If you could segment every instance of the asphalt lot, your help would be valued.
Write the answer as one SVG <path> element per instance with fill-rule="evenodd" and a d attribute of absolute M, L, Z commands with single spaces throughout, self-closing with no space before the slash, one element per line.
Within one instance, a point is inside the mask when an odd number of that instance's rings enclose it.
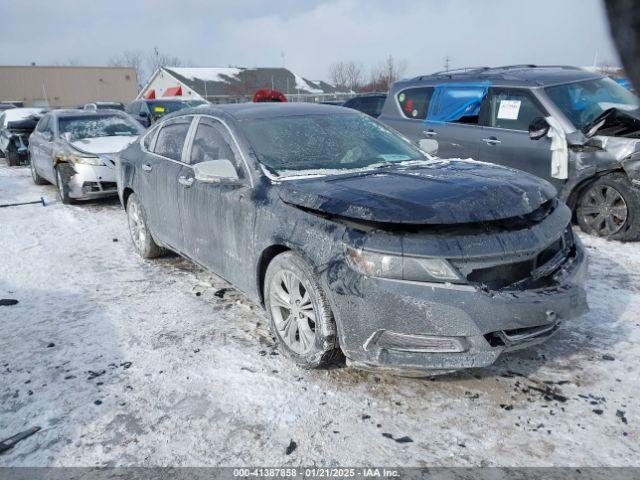
<path fill-rule="evenodd" d="M 33 186 L 27 168 L 9 168 L 0 163 L 0 204 L 45 198 L 48 204 L 0 208 L 0 297 L 19 300 L 15 306 L 0 306 L 0 439 L 39 424 L 44 429 L 0 457 L 0 466 L 225 465 L 293 465 L 356 466 L 385 465 L 420 466 L 553 466 L 640 466 L 640 245 L 604 241 L 581 235 L 590 253 L 589 314 L 566 325 L 544 346 L 503 356 L 493 368 L 472 370 L 426 380 L 394 377 L 342 368 L 325 371 L 304 371 L 279 356 L 262 310 L 222 280 L 179 257 L 169 255 L 154 261 L 143 261 L 132 250 L 123 209 L 113 200 L 65 206 L 56 202 L 53 186 Z"/>

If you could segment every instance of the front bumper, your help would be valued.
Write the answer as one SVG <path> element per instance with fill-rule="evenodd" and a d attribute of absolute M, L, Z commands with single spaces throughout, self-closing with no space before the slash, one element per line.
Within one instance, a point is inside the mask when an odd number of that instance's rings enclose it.
<path fill-rule="evenodd" d="M 510 290 L 488 291 L 469 285 L 429 284 L 360 276 L 345 266 L 344 276 L 353 278 L 349 284 L 357 291 L 345 292 L 344 281 L 331 295 L 338 324 L 341 345 L 349 364 L 364 369 L 382 369 L 405 375 L 415 375 L 491 365 L 504 352 L 542 343 L 556 332 L 561 322 L 577 317 L 588 310 L 584 285 L 587 269 L 587 259 L 581 244 L 577 241 L 574 256 L 569 258 L 553 276 L 553 286 L 523 291 Z M 449 345 L 462 345 L 462 351 L 453 347 L 443 348 L 441 343 L 427 352 L 416 347 L 416 343 L 430 345 L 437 339 L 450 340 Z M 402 345 L 402 335 L 409 335 L 406 344 Z M 394 338 L 391 346 L 388 338 Z"/>
<path fill-rule="evenodd" d="M 117 195 L 117 188 L 114 168 L 109 166 L 98 166 L 78 164 L 67 164 L 63 171 L 64 179 L 69 188 L 69 196 L 74 199 L 87 199 L 104 197 Z"/>

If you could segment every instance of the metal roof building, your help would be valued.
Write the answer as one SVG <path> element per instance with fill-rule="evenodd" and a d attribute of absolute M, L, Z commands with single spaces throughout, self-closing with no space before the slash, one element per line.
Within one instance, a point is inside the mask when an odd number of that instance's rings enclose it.
<path fill-rule="evenodd" d="M 155 72 L 140 93 L 138 98 L 162 98 L 177 97 L 194 100 L 206 100 L 212 103 L 230 103 L 250 101 L 257 90 L 268 89 L 280 91 L 290 100 L 302 100 L 306 101 L 318 98 L 334 97 L 339 94 L 333 86 L 325 82 L 308 80 L 284 68 L 247 68 L 225 67 L 162 67 Z"/>
<path fill-rule="evenodd" d="M 114 101 L 126 103 L 132 101 L 138 93 L 137 76 L 134 68 L 123 67 L 37 66 L 0 66 L 0 102 L 11 102 L 20 103 L 26 107 L 74 107 L 95 101 Z"/>

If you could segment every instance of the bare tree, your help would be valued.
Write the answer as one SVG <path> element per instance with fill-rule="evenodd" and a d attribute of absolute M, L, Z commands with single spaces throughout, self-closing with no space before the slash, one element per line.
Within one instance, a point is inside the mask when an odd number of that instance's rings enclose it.
<path fill-rule="evenodd" d="M 159 51 L 157 47 L 153 47 L 155 48 L 146 56 L 146 62 L 150 75 L 161 67 L 172 66 L 178 67 L 183 65 L 182 61 L 179 57 L 166 54 Z"/>
<path fill-rule="evenodd" d="M 397 60 L 391 55 L 389 55 L 386 60 L 377 67 L 372 70 L 369 84 L 368 84 L 363 88 L 367 91 L 388 91 L 390 85 L 394 82 L 402 77 L 406 71 L 407 67 L 407 62 L 404 60 Z"/>
<path fill-rule="evenodd" d="M 108 65 L 111 66 L 130 67 L 135 69 L 139 86 L 143 85 L 148 77 L 144 64 L 144 54 L 140 51 L 131 51 L 127 50 L 117 55 L 110 57 L 108 61 Z"/>
<path fill-rule="evenodd" d="M 139 50 L 127 50 L 111 57 L 108 61 L 108 65 L 113 66 L 122 66 L 135 68 L 140 86 L 144 85 L 155 71 L 160 67 L 171 66 L 182 66 L 186 64 L 179 57 L 170 55 L 160 52 L 157 47 L 148 52 L 144 52 Z M 192 65 L 188 60 L 187 64 Z"/>
<path fill-rule="evenodd" d="M 346 86 L 352 91 L 357 91 L 361 88 L 363 80 L 363 74 L 361 65 L 353 61 L 349 61 L 344 64 L 344 67 L 346 79 Z"/>
<path fill-rule="evenodd" d="M 329 74 L 331 81 L 336 88 L 347 88 L 348 79 L 347 72 L 346 73 L 347 68 L 345 62 L 339 61 L 330 65 L 329 70 Z"/>

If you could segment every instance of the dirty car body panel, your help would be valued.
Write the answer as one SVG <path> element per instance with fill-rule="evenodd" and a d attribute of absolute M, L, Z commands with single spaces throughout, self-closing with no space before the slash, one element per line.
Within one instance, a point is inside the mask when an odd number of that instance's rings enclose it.
<path fill-rule="evenodd" d="M 437 160 L 413 148 L 407 140 L 360 113 L 324 105 L 269 104 L 242 104 L 184 110 L 162 120 L 119 156 L 116 168 L 119 195 L 124 206 L 134 192 L 144 208 L 154 240 L 222 276 L 257 302 L 263 303 L 265 269 L 276 253 L 292 250 L 307 263 L 328 298 L 335 321 L 340 347 L 350 363 L 361 368 L 382 368 L 401 373 L 424 372 L 490 365 L 505 351 L 540 343 L 555 332 L 560 323 L 582 314 L 587 308 L 583 285 L 586 268 L 585 252 L 570 228 L 571 211 L 557 199 L 555 189 L 546 182 L 521 172 L 477 162 Z M 412 159 L 390 154 L 385 161 L 362 167 L 348 154 L 349 163 L 332 170 L 313 164 L 312 148 L 332 149 L 340 139 L 299 138 L 300 152 L 287 153 L 301 163 L 293 171 L 274 167 L 280 159 L 272 157 L 266 146 L 273 138 L 255 133 L 284 121 L 290 129 L 311 118 L 321 121 L 369 122 L 367 128 L 380 129 L 418 154 Z M 204 159 L 197 141 L 203 124 L 215 129 L 221 157 L 233 160 L 239 179 L 232 184 L 200 182 L 194 175 L 195 165 Z M 448 267 L 454 281 L 425 280 L 424 269 L 431 263 Z M 368 271 L 366 261 L 380 257 L 403 266 L 394 272 Z M 188 121 L 186 132 L 169 142 L 164 138 L 177 131 L 172 125 Z M 160 226 L 164 223 L 179 225 L 180 235 L 172 237 Z M 161 179 L 152 176 L 159 163 L 171 164 Z M 275 129 L 275 143 L 281 143 Z"/>

